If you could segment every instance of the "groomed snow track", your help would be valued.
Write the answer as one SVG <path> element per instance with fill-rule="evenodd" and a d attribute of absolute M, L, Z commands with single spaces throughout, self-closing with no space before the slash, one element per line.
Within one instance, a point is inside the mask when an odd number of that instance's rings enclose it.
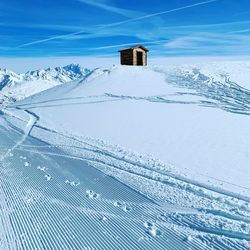
<path fill-rule="evenodd" d="M 25 139 L 26 144 L 37 148 L 35 152 L 29 152 L 18 145 L 1 163 L 1 187 L 0 191 L 1 203 L 1 249 L 137 249 L 171 249 L 175 247 L 182 249 L 192 246 L 196 249 L 207 248 L 199 239 L 195 239 L 191 242 L 185 241 L 185 234 L 181 229 L 177 230 L 155 223 L 155 217 L 161 209 L 155 202 L 113 178 L 94 168 L 82 160 L 62 157 L 65 153 L 55 148 L 50 148 L 50 153 L 58 156 L 47 156 L 46 152 L 37 150 L 39 147 L 50 146 L 29 136 Z M 23 135 L 16 131 L 1 127 L 1 145 L 1 151 L 6 145 L 12 146 L 18 138 L 22 139 Z"/>
<path fill-rule="evenodd" d="M 129 153 L 117 147 L 111 147 L 101 142 L 97 142 L 88 138 L 75 138 L 69 135 L 63 135 L 35 124 L 36 119 L 30 118 L 28 123 L 14 117 L 4 115 L 0 117 L 0 154 L 6 156 L 1 160 L 0 177 L 0 250 L 21 249 L 126 249 L 249 249 L 250 217 L 250 209 L 248 201 L 232 194 L 192 183 L 168 171 L 163 171 L 159 163 L 151 159 L 144 159 L 135 154 Z M 14 127 L 18 123 L 23 124 L 24 132 Z"/>

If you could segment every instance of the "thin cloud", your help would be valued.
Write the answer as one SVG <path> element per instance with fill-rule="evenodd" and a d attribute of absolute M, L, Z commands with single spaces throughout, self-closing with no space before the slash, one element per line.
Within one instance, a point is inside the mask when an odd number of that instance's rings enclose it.
<path fill-rule="evenodd" d="M 110 24 L 104 25 L 99 26 L 100 29 L 111 27 L 114 27 L 130 23 L 142 20 L 147 19 L 158 16 L 171 13 L 180 11 L 186 9 L 194 8 L 195 7 L 209 4 L 214 2 L 221 1 L 219 0 L 208 0 L 210 1 L 205 1 L 190 5 L 188 5 L 180 7 L 165 11 L 155 13 L 142 16 L 135 18 L 133 18 L 123 21 Z M 85 30 L 80 30 L 80 31 L 63 35 L 50 37 L 46 39 L 39 40 L 23 44 L 17 47 L 17 48 L 21 48 L 26 47 L 32 45 L 39 44 L 50 41 L 54 40 L 67 38 L 71 36 L 78 35 L 85 32 Z M 88 0 L 82 0 L 85 1 L 90 1 Z"/>
<path fill-rule="evenodd" d="M 108 46 L 97 47 L 93 48 L 89 48 L 88 50 L 100 50 L 112 48 L 117 48 L 121 47 L 130 46 L 136 45 L 139 43 L 123 43 L 125 44 L 120 44 Z M 148 42 L 140 42 L 140 45 L 155 44 L 166 42 L 169 41 L 165 39 L 165 40 L 150 41 Z"/>
<path fill-rule="evenodd" d="M 33 29 L 55 30 L 69 32 L 79 32 L 79 29 L 81 29 L 81 33 L 96 31 L 96 29 L 100 29 L 102 27 L 106 28 L 105 27 L 105 25 L 97 25 L 89 27 L 86 27 L 84 30 L 82 27 L 74 25 L 52 24 L 46 24 L 38 23 L 34 24 L 28 23 L 14 23 L 0 22 L 0 27 L 28 28 Z M 250 20 L 244 20 L 246 21 L 225 22 L 218 23 L 204 24 L 181 25 L 175 26 L 177 25 L 171 26 L 164 26 L 164 29 L 168 31 L 168 32 L 174 30 L 181 29 L 186 30 L 191 28 L 192 29 L 198 29 L 211 28 L 218 27 L 244 25 L 248 25 L 250 24 Z M 239 30 L 240 33 L 241 32 L 247 31 L 247 29 L 241 29 L 243 30 Z M 238 30 L 235 31 L 237 34 Z M 233 30 L 232 33 L 234 33 L 234 32 Z"/>
<path fill-rule="evenodd" d="M 128 23 L 142 20 L 157 16 L 161 16 L 162 15 L 171 13 L 176 12 L 183 10 L 188 9 L 199 6 L 209 4 L 211 3 L 221 1 L 219 0 L 208 0 L 210 1 L 205 1 L 194 4 L 189 5 L 176 8 L 169 10 L 164 11 L 150 14 L 135 18 L 112 24 L 108 25 L 110 26 L 119 25 Z"/>
<path fill-rule="evenodd" d="M 236 35 L 235 35 L 228 33 L 201 33 L 197 34 L 193 34 L 192 36 L 186 36 L 177 38 L 170 41 L 164 45 L 163 46 L 168 49 L 168 51 L 172 52 L 188 50 L 189 51 L 197 50 L 202 51 L 210 50 L 211 51 L 219 50 L 226 51 L 230 48 L 234 50 L 236 49 L 235 48 L 249 51 L 248 45 L 250 40 L 250 36 Z"/>
<path fill-rule="evenodd" d="M 114 13 L 130 18 L 137 16 L 139 14 L 140 14 L 139 12 L 125 9 L 112 6 L 108 3 L 106 5 L 106 3 L 102 1 L 84 0 L 79 0 L 77 1 L 94 7 L 95 7 L 108 11 Z"/>
<path fill-rule="evenodd" d="M 63 39 L 68 37 L 76 35 L 81 34 L 84 32 L 82 31 L 78 32 L 76 32 L 64 35 L 61 35 L 48 38 L 40 40 L 35 41 L 28 43 L 23 44 L 17 47 L 17 48 L 21 48 L 26 47 L 32 45 L 39 44 L 50 41 L 59 39 Z"/>
<path fill-rule="evenodd" d="M 234 34 L 247 33 L 249 33 L 250 31 L 250 29 L 245 29 L 243 30 L 238 30 L 229 32 L 227 33 Z"/>
<path fill-rule="evenodd" d="M 1 22 L 0 25 L 0 27 L 20 28 L 31 29 L 36 29 L 51 30 L 66 31 L 68 32 L 79 31 L 80 28 L 83 31 L 82 27 L 73 25 L 66 25 L 60 24 L 62 25 L 56 24 L 43 24 L 35 23 L 37 24 L 29 23 L 17 23 Z M 91 29 L 86 27 L 86 32 Z"/>

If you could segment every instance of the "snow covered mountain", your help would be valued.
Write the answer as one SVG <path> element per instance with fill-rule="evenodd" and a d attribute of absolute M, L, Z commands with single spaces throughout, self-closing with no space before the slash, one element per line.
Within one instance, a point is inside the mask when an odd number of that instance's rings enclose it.
<path fill-rule="evenodd" d="M 71 64 L 63 67 L 49 68 L 42 70 L 30 71 L 24 74 L 23 77 L 24 81 L 44 80 L 49 81 L 53 81 L 61 83 L 63 83 L 79 79 L 87 75 L 90 71 L 89 69 L 83 68 L 78 64 Z"/>
<path fill-rule="evenodd" d="M 22 76 L 17 74 L 10 70 L 6 69 L 1 69 L 0 67 L 0 89 L 1 91 L 4 87 L 9 86 L 18 82 L 22 81 L 23 79 L 23 77 Z"/>
<path fill-rule="evenodd" d="M 60 84 L 66 83 L 72 81 L 86 77 L 91 71 L 90 69 L 84 68 L 77 64 L 72 64 L 62 67 L 50 68 L 31 71 L 21 74 L 17 74 L 7 69 L 0 69 L 0 92 L 2 96 L 5 96 L 5 98 L 12 98 L 12 100 L 19 100 L 34 94 L 45 90 Z"/>

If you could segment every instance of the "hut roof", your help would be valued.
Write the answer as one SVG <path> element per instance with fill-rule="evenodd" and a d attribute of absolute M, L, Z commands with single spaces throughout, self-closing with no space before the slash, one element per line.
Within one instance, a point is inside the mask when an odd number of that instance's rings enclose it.
<path fill-rule="evenodd" d="M 133 50 L 137 48 L 141 48 L 142 49 L 146 52 L 150 51 L 149 50 L 143 46 L 141 45 L 137 45 L 132 47 L 126 48 L 122 48 L 124 49 L 119 50 L 119 52 L 127 50 Z"/>

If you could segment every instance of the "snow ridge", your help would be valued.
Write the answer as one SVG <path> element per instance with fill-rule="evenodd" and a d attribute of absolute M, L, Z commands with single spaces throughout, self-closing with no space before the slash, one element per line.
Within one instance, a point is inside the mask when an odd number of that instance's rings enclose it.
<path fill-rule="evenodd" d="M 61 67 L 42 69 L 31 71 L 25 72 L 27 73 L 18 74 L 8 69 L 0 69 L 0 83 L 1 99 L 7 100 L 6 98 L 12 101 L 24 99 L 24 98 L 35 94 L 60 84 L 67 83 L 75 80 L 79 80 L 86 77 L 87 75 L 91 73 L 91 70 L 86 68 L 81 67 L 79 64 L 70 64 L 66 66 Z M 0 103 L 4 101 L 2 100 Z"/>
<path fill-rule="evenodd" d="M 5 68 L 4 69 L 0 68 L 0 90 L 2 90 L 5 86 L 9 86 L 13 84 L 13 83 L 20 82 L 22 80 L 22 76 L 17 74 L 12 71 Z"/>
<path fill-rule="evenodd" d="M 72 64 L 62 67 L 50 68 L 37 70 L 33 71 L 29 71 L 23 75 L 23 77 L 24 81 L 43 80 L 54 81 L 58 82 L 63 83 L 79 79 L 89 73 L 90 73 L 90 70 L 86 68 L 82 68 L 79 64 Z"/>

